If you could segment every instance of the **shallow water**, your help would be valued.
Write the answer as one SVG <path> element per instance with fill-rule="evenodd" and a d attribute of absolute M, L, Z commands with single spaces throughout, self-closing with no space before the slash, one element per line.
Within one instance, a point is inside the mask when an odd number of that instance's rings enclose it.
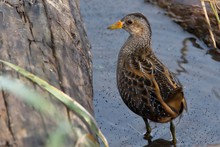
<path fill-rule="evenodd" d="M 184 31 L 168 17 L 164 13 L 162 9 L 144 2 L 143 0 L 122 0 L 118 1 L 96 0 L 80 0 L 81 11 L 85 24 L 87 33 L 92 46 L 93 60 L 93 69 L 94 97 L 95 113 L 97 121 L 101 129 L 108 140 L 111 147 L 127 147 L 144 146 L 148 144 L 142 137 L 145 132 L 145 126 L 143 120 L 138 116 L 131 112 L 124 104 L 119 95 L 116 84 L 116 76 L 115 72 L 118 52 L 128 36 L 127 32 L 122 30 L 112 31 L 106 29 L 107 26 L 117 21 L 127 14 L 133 12 L 141 12 L 147 16 L 151 25 L 153 34 L 152 39 L 152 45 L 155 52 L 159 59 L 173 72 L 177 74 L 179 79 L 184 87 L 185 95 L 188 105 L 188 112 L 184 114 L 179 121 L 178 117 L 175 121 L 178 142 L 177 146 L 203 146 L 220 144 L 220 77 L 219 79 L 220 68 L 219 57 L 207 54 L 208 48 L 195 36 Z M 153 140 L 160 139 L 170 140 L 169 124 L 158 124 L 151 122 Z M 162 140 L 154 142 L 164 145 L 166 141 Z"/>

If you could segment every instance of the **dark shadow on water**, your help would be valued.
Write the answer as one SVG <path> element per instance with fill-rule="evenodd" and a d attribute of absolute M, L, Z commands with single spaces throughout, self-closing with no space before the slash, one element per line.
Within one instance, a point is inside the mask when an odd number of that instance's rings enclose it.
<path fill-rule="evenodd" d="M 215 50 L 216 49 L 210 49 L 212 50 L 208 50 L 206 54 L 207 54 L 211 55 L 212 59 L 218 62 L 220 62 L 220 53 Z"/>
<path fill-rule="evenodd" d="M 199 49 L 204 50 L 196 41 L 196 38 L 191 37 L 189 38 L 185 38 L 183 41 L 183 46 L 180 51 L 181 53 L 181 55 L 180 60 L 177 60 L 177 63 L 179 67 L 180 68 L 176 70 L 177 72 L 176 76 L 177 75 L 180 75 L 182 73 L 187 73 L 186 69 L 183 67 L 183 64 L 187 64 L 188 62 L 187 58 L 186 58 L 188 50 L 188 46 L 187 43 L 188 41 L 192 43 L 193 46 Z"/>
<path fill-rule="evenodd" d="M 197 41 L 196 38 L 191 37 L 189 38 L 185 38 L 190 41 L 194 47 L 199 49 L 203 50 L 205 49 L 201 47 L 196 41 Z"/>
<path fill-rule="evenodd" d="M 157 139 L 151 142 L 147 145 L 143 146 L 146 147 L 175 147 L 175 145 L 173 145 L 171 141 L 166 140 L 162 139 Z"/>

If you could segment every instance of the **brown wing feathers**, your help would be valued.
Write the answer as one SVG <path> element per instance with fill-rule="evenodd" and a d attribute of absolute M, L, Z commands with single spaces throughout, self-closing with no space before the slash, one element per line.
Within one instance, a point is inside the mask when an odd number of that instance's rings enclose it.
<path fill-rule="evenodd" d="M 126 87 L 122 88 L 120 92 L 125 102 L 131 110 L 132 108 L 135 113 L 141 113 L 142 116 L 144 110 L 148 116 L 147 111 L 156 116 L 159 115 L 163 116 L 162 113 L 164 113 L 164 116 L 169 116 L 175 118 L 179 113 L 178 111 L 180 108 L 181 101 L 178 99 L 182 99 L 180 94 L 177 93 L 179 88 L 169 72 L 163 65 L 160 61 L 156 59 L 156 58 L 152 53 L 150 56 L 147 54 L 139 54 L 142 56 L 133 56 L 133 59 L 128 60 L 131 62 L 125 62 L 124 65 L 124 69 L 123 69 L 120 77 L 124 79 L 119 80 L 119 86 L 126 85 Z"/>

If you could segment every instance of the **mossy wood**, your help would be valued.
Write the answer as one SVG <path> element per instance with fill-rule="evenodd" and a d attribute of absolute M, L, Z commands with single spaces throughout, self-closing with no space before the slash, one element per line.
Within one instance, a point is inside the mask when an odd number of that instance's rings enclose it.
<path fill-rule="evenodd" d="M 79 4 L 78 0 L 65 1 L 49 0 L 6 0 L 0 2 L 0 59 L 10 62 L 19 66 L 42 78 L 52 85 L 63 91 L 70 96 L 74 98 L 90 112 L 93 114 L 92 99 L 92 66 L 90 49 L 90 45 L 87 38 L 81 18 L 79 10 Z M 29 106 L 12 95 L 4 91 L 0 91 L 0 147 L 6 147 L 11 146 L 26 147 L 33 146 L 31 147 L 45 146 L 49 133 L 56 129 L 55 122 L 37 111 L 33 107 Z M 39 87 L 13 70 L 2 64 L 0 66 L 0 74 L 7 75 L 19 79 L 25 84 L 39 92 L 52 102 L 59 112 L 68 120 L 76 126 L 90 132 L 81 120 L 71 112 L 60 102 L 56 100 L 50 95 Z M 76 139 L 72 136 L 68 143 L 73 147 Z"/>

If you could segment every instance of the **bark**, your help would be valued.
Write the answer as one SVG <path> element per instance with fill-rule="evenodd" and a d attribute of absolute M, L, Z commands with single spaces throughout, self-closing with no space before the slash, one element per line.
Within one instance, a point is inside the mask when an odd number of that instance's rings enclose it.
<path fill-rule="evenodd" d="M 93 114 L 92 95 L 93 97 L 92 84 L 92 65 L 90 47 L 81 18 L 79 10 L 79 4 L 78 0 L 5 0 L 0 3 L 0 59 L 10 62 L 19 66 L 42 78 L 54 86 L 58 88 L 75 99 L 85 107 L 89 111 Z M 12 95 L 1 90 L 0 95 L 0 147 L 11 146 L 26 147 L 44 146 L 48 138 L 49 133 L 55 128 L 55 123 L 45 116 Z M 50 100 L 60 113 L 62 115 L 76 125 L 83 128 L 89 132 L 89 131 L 80 119 L 71 112 L 61 103 L 53 98 L 39 87 L 6 66 L 0 65 L 0 69 L 1 75 L 6 74 L 19 79 L 24 83 L 45 95 L 46 98 Z M 73 147 L 75 142 L 74 137 L 69 142 Z"/>

